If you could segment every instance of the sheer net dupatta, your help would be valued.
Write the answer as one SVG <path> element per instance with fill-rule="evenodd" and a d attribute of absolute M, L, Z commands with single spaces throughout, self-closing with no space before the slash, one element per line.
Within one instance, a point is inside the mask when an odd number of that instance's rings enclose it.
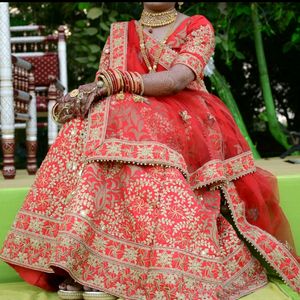
<path fill-rule="evenodd" d="M 275 237 L 288 248 L 298 261 L 299 263 L 300 261 L 299 257 L 296 252 L 294 241 L 289 222 L 280 206 L 280 201 L 277 178 L 269 172 L 256 166 L 256 173 L 252 176 L 248 176 L 241 178 L 235 184 L 241 198 L 245 203 L 246 215 L 248 222 L 265 230 Z M 252 188 L 250 194 L 249 192 L 248 185 Z"/>

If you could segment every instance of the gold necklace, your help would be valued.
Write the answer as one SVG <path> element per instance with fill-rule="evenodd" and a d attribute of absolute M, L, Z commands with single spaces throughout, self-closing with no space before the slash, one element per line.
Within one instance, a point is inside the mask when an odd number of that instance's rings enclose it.
<path fill-rule="evenodd" d="M 160 45 L 158 49 L 153 58 L 153 63 L 152 67 L 148 56 L 148 55 L 146 51 L 146 45 L 144 39 L 143 27 L 141 23 L 139 21 L 137 28 L 138 33 L 140 41 L 140 43 L 141 53 L 148 69 L 150 73 L 155 72 L 156 72 L 159 61 L 163 48 L 164 44 L 165 45 L 168 38 L 172 32 L 175 24 L 175 20 L 174 19 L 172 26 L 170 26 L 163 40 L 161 41 L 157 41 L 161 44 Z M 149 54 L 149 49 L 148 52 Z"/>
<path fill-rule="evenodd" d="M 153 12 L 150 12 L 144 9 L 141 15 L 140 21 L 142 25 L 150 27 L 159 27 L 164 26 L 170 24 L 175 21 L 178 13 L 177 12 L 175 8 L 172 9 L 167 11 L 157 13 Z"/>

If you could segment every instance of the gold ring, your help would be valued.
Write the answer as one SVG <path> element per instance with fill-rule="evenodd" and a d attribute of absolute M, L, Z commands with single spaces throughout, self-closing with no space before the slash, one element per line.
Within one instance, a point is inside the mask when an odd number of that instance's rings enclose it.
<path fill-rule="evenodd" d="M 75 89 L 71 91 L 69 95 L 71 96 L 69 97 L 73 97 L 72 98 L 77 96 L 79 93 L 79 89 Z"/>
<path fill-rule="evenodd" d="M 102 88 L 104 86 L 104 82 L 101 80 L 99 80 L 99 82 L 98 80 L 96 84 L 98 88 Z"/>

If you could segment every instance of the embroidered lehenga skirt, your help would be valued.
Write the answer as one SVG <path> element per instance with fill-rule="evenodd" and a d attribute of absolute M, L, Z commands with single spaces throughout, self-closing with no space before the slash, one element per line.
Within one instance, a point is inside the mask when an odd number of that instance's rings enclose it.
<path fill-rule="evenodd" d="M 223 105 L 218 99 L 204 92 L 198 100 L 202 107 L 193 112 L 188 106 L 188 101 L 176 112 L 166 108 L 169 98 L 159 102 L 150 97 L 148 102 L 135 103 L 130 94 L 120 101 L 114 96 L 93 106 L 88 120 L 75 119 L 64 125 L 39 170 L 34 184 L 25 201 L 5 242 L 1 255 L 3 259 L 13 265 L 25 280 L 48 289 L 54 288 L 51 274 L 56 270 L 65 270 L 80 283 L 129 299 L 236 299 L 266 284 L 267 280 L 266 270 L 250 251 L 251 247 L 293 287 L 299 287 L 299 265 L 287 248 L 270 234 L 260 228 L 265 228 L 273 234 L 285 235 L 275 230 L 282 218 L 271 183 L 272 176 L 261 170 L 256 170 L 249 150 L 243 152 L 243 139 Z M 220 212 L 220 201 L 226 200 L 231 213 L 230 218 L 225 218 Z M 217 149 L 225 159 L 209 159 Z M 176 147 L 186 147 L 186 158 L 177 151 Z M 202 128 L 195 132 L 193 123 L 201 124 Z M 222 114 L 218 114 L 215 108 L 222 109 Z M 209 104 L 214 101 L 214 110 Z"/>

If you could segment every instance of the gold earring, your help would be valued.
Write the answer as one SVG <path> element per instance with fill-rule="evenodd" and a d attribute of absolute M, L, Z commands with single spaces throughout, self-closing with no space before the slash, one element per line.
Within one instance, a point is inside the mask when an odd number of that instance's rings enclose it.
<path fill-rule="evenodd" d="M 179 10 L 181 10 L 181 8 L 184 3 L 185 2 L 178 2 Z"/>

